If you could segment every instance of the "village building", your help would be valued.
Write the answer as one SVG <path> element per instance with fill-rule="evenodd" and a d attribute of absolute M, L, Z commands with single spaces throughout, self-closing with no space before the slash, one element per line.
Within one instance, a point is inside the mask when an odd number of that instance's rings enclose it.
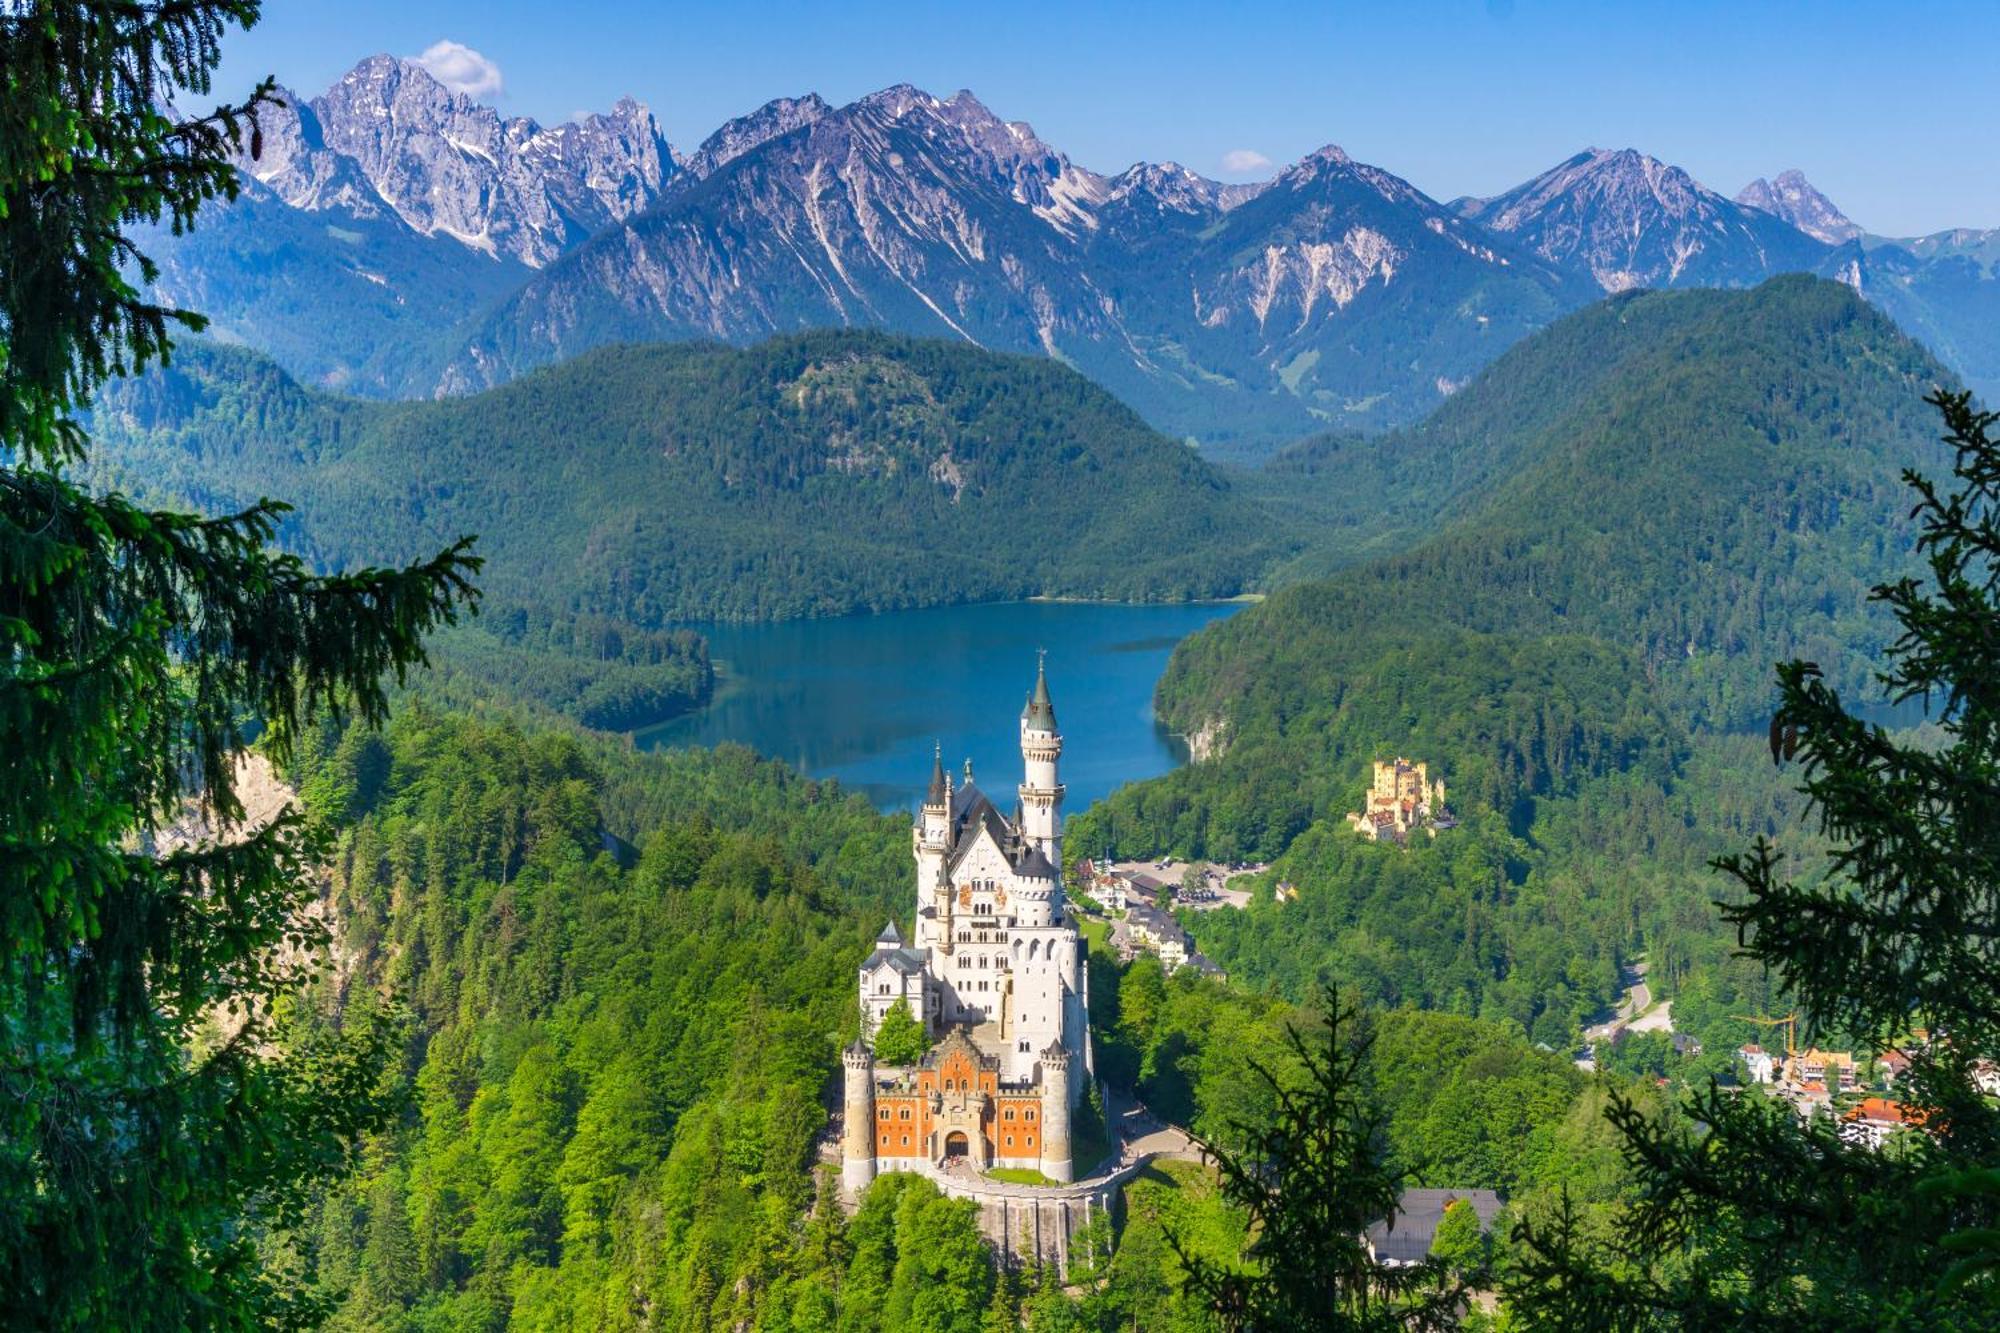
<path fill-rule="evenodd" d="M 1453 1203 L 1463 1201 L 1472 1206 L 1484 1232 L 1491 1228 L 1503 1205 L 1498 1195 L 1490 1189 L 1407 1188 L 1402 1191 L 1393 1217 L 1372 1224 L 1363 1235 L 1370 1255 L 1374 1262 L 1393 1267 L 1417 1265 L 1428 1259 L 1437 1230 L 1446 1212 Z"/>
<path fill-rule="evenodd" d="M 1044 668 L 1019 719 L 1024 772 L 1012 818 L 1003 815 L 973 781 L 970 763 L 956 784 L 938 758 L 911 836 L 918 892 L 914 934 L 907 944 L 892 922 L 858 971 L 864 1033 L 844 1056 L 843 1188 L 855 1197 L 879 1171 L 968 1164 L 1036 1170 L 1056 1183 L 1073 1180 L 1070 1116 L 1091 1076 L 1085 950 L 1067 910 L 1061 875 L 1063 786 L 1058 773 L 1062 745 Z M 904 1004 L 937 1043 L 914 1068 L 877 1067 L 872 1043 L 885 1014 Z"/>
<path fill-rule="evenodd" d="M 1897 1130 L 1916 1127 L 1919 1118 L 1897 1102 L 1879 1097 L 1868 1097 L 1844 1115 L 1840 1131 L 1842 1140 L 1878 1150 Z"/>
<path fill-rule="evenodd" d="M 1809 1048 L 1788 1057 L 1786 1075 L 1791 1081 L 1805 1085 L 1820 1083 L 1844 1093 L 1856 1090 L 1860 1083 L 1859 1071 L 1851 1052 L 1822 1051 L 1816 1048 Z"/>
<path fill-rule="evenodd" d="M 1167 886 L 1159 879 L 1143 872 L 1114 872 L 1109 876 L 1104 898 L 1106 906 L 1115 911 L 1128 911 L 1138 906 L 1157 907 L 1163 900 Z"/>
<path fill-rule="evenodd" d="M 1373 766 L 1373 779 L 1361 810 L 1347 815 L 1348 824 L 1364 837 L 1374 840 L 1406 841 L 1411 831 L 1422 828 L 1434 836 L 1437 829 L 1451 827 L 1455 823 L 1445 806 L 1445 786 L 1442 779 L 1430 780 L 1425 762 L 1412 762 L 1400 757 L 1388 762 L 1376 761 Z"/>
<path fill-rule="evenodd" d="M 1737 1053 L 1738 1061 L 1743 1067 L 1747 1080 L 1752 1083 L 1769 1084 L 1774 1081 L 1776 1062 L 1774 1054 L 1766 1051 L 1758 1044 L 1752 1043 L 1740 1047 Z"/>

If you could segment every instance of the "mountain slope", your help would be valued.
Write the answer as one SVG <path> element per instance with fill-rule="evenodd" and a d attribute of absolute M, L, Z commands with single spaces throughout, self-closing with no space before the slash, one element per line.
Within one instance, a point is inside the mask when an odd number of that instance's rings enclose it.
<path fill-rule="evenodd" d="M 1589 273 L 1604 291 L 1616 292 L 1642 286 L 1745 286 L 1785 271 L 1809 271 L 1824 256 L 1825 247 L 1785 220 L 1729 200 L 1694 181 L 1686 172 L 1633 150 L 1588 149 L 1523 184 L 1490 199 L 1459 201 L 1460 212 L 1484 226 L 1514 239 L 1543 258 Z"/>
<path fill-rule="evenodd" d="M 1822 661 L 1842 684 L 1859 684 L 1886 624 L 1864 606 L 1867 586 L 1904 566 L 1908 502 L 1901 469 L 1946 465 L 1923 394 L 1950 376 L 1922 349 L 1840 285 L 1800 276 L 1774 279 L 1749 292 L 1640 293 L 1603 302 L 1523 342 L 1421 427 L 1370 441 L 1331 442 L 1313 465 L 1353 512 L 1389 510 L 1397 552 L 1328 580 L 1288 590 L 1212 636 L 1257 635 L 1260 619 L 1286 617 L 1280 602 L 1313 603 L 1308 620 L 1360 614 L 1379 602 L 1480 631 L 1584 632 L 1625 646 L 1675 686 L 1689 719 L 1728 727 L 1756 715 L 1770 660 L 1795 651 Z M 1193 723 L 1206 708 L 1175 686 L 1177 666 L 1162 689 L 1179 721 Z"/>
<path fill-rule="evenodd" d="M 1635 292 L 1613 297 L 1526 339 L 1419 428 L 1368 441 L 1328 442 L 1286 462 L 1288 488 L 1330 487 L 1356 509 L 1410 495 L 1374 559 L 1287 588 L 1182 643 L 1155 698 L 1161 719 L 1193 740 L 1199 762 L 1121 791 L 1071 822 L 1071 844 L 1141 854 L 1273 861 L 1249 910 L 1191 916 L 1196 941 L 1244 984 L 1302 996 L 1329 976 L 1370 999 L 1506 1015 L 1558 1048 L 1618 989 L 1618 967 L 1643 950 L 1678 1025 L 1702 1033 L 1761 1002 L 1759 977 L 1731 962 L 1731 935 L 1715 917 L 1705 863 L 1757 835 L 1785 830 L 1787 855 L 1811 854 L 1781 776 L 1760 761 L 1774 659 L 1804 655 L 1852 695 L 1892 627 L 1865 602 L 1868 585 L 1911 566 L 1905 466 L 1940 474 L 1949 464 L 1920 395 L 1944 372 L 1880 314 L 1837 283 L 1785 276 L 1748 291 Z M 1458 826 L 1403 848 L 1366 843 L 1347 826 L 1377 758 L 1423 759 L 1446 783 Z"/>
<path fill-rule="evenodd" d="M 1841 689 L 1861 687 L 1890 626 L 1865 600 L 1869 585 L 1909 567 L 1911 530 L 1901 468 L 1946 469 L 1923 393 L 1946 375 L 1927 354 L 1841 285 L 1790 276 L 1745 292 L 1644 292 L 1611 298 L 1528 338 L 1419 428 L 1370 440 L 1327 442 L 1309 466 L 1292 457 L 1288 488 L 1326 487 L 1354 514 L 1412 496 L 1383 528 L 1377 557 L 1293 586 L 1187 640 L 1176 652 L 1157 692 L 1160 716 L 1177 731 L 1200 738 L 1212 760 L 1113 800 L 1120 828 L 1149 827 L 1146 807 L 1173 808 L 1180 851 L 1225 855 L 1275 852 L 1313 820 L 1338 817 L 1373 750 L 1433 741 L 1437 759 L 1505 815 L 1514 800 L 1622 770 L 1678 733 L 1750 727 L 1768 708 L 1770 663 L 1790 654 L 1818 660 Z M 1508 680 L 1540 681 L 1509 700 Z"/>
<path fill-rule="evenodd" d="M 1157 435 L 1103 391 L 1054 362 L 866 333 L 815 333 L 736 350 L 709 344 L 607 348 L 479 396 L 435 403 L 381 405 L 314 394 L 245 352 L 192 347 L 169 369 L 116 392 L 99 411 L 102 479 L 139 491 L 224 507 L 267 493 L 299 504 L 285 540 L 326 562 L 391 561 L 473 531 L 488 562 L 482 581 L 494 602 L 613 617 L 646 629 L 677 621 L 818 614 L 1043 594 L 1152 598 L 1236 594 L 1291 545 L 1267 531 L 1249 502 L 1185 446 Z"/>
<path fill-rule="evenodd" d="M 1957 229 L 1920 238 L 1896 239 L 1869 237 L 1847 244 L 1832 255 L 1822 271 L 1850 285 L 1897 320 L 1899 325 L 1930 347 L 1989 404 L 2000 402 L 2000 230 Z"/>
<path fill-rule="evenodd" d="M 869 326 L 962 338 L 988 347 L 1052 355 L 1085 370 L 1165 428 L 1224 451 L 1255 452 L 1321 421 L 1380 423 L 1422 412 L 1520 334 L 1590 296 L 1566 271 L 1485 236 L 1394 176 L 1323 149 L 1260 190 L 1221 186 L 1176 166 L 1141 166 L 1109 180 L 1079 168 L 1021 124 L 1001 121 L 965 91 L 944 100 L 902 85 L 828 112 L 816 109 L 734 155 L 536 277 L 483 322 L 444 380 L 450 391 L 495 383 L 522 369 L 613 340 L 712 337 L 741 342 L 808 326 Z"/>

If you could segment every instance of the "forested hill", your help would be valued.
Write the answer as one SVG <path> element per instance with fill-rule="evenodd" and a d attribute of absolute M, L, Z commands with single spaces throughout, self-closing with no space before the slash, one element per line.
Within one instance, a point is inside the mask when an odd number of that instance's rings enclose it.
<path fill-rule="evenodd" d="M 1298 883 L 1299 903 L 1202 917 L 1196 935 L 1238 979 L 1300 993 L 1328 969 L 1379 999 L 1510 1014 L 1554 1045 L 1613 990 L 1614 963 L 1648 948 L 1667 993 L 1739 994 L 1705 861 L 1758 833 L 1793 829 L 1785 796 L 1739 732 L 1768 718 L 1774 661 L 1795 655 L 1819 661 L 1844 691 L 1863 690 L 1889 624 L 1867 605 L 1868 587 L 1911 566 L 1907 466 L 1940 475 L 1950 466 L 1923 395 L 1947 376 L 1918 348 L 1842 286 L 1782 278 L 1748 292 L 1640 293 L 1583 311 L 1514 349 L 1423 428 L 1369 442 L 1331 441 L 1290 456 L 1291 488 L 1360 531 L 1371 502 L 1396 511 L 1373 532 L 1382 556 L 1291 587 L 1182 644 L 1158 689 L 1159 710 L 1175 729 L 1202 737 L 1208 760 L 1134 788 L 1078 820 L 1073 845 L 1226 857 L 1285 854 L 1274 876 Z M 1463 827 L 1409 852 L 1363 845 L 1341 819 L 1360 802 L 1370 760 L 1403 753 L 1445 774 Z"/>
<path fill-rule="evenodd" d="M 1049 360 L 864 332 L 828 332 L 776 339 L 746 350 L 698 345 L 605 348 L 480 396 L 432 403 L 370 404 L 308 391 L 250 352 L 188 346 L 170 369 L 116 389 L 97 414 L 103 477 L 136 493 L 221 507 L 271 493 L 299 506 L 286 540 L 330 564 L 395 559 L 477 532 L 489 600 L 612 617 L 647 630 L 674 621 L 815 615 L 1044 594 L 1145 599 L 1237 594 L 1285 549 L 1221 475 L 1082 377 Z"/>
<path fill-rule="evenodd" d="M 1925 351 L 1840 284 L 1786 276 L 1747 292 L 1638 292 L 1599 303 L 1522 342 L 1422 426 L 1374 440 L 1330 438 L 1296 447 L 1271 466 L 1280 486 L 1316 495 L 1330 525 L 1349 534 L 1328 540 L 1328 552 L 1370 542 L 1384 555 L 1324 579 L 1302 582 L 1255 616 L 1241 618 L 1187 646 L 1162 684 L 1162 701 L 1179 722 L 1195 725 L 1241 698 L 1238 661 L 1336 624 L 1442 624 L 1488 632 L 1583 633 L 1629 650 L 1680 693 L 1688 722 L 1741 726 L 1760 716 L 1775 658 L 1799 653 L 1824 663 L 1848 686 L 1863 684 L 1887 622 L 1865 610 L 1867 588 L 1908 563 L 1910 495 L 1900 476 L 1909 466 L 1937 473 L 1949 465 L 1923 394 L 1952 378 Z M 1300 678 L 1276 671 L 1288 690 L 1306 688 Z"/>
<path fill-rule="evenodd" d="M 339 953 L 300 1006 L 310 1024 L 355 1023 L 391 992 L 403 1047 L 387 1073 L 399 1113 L 368 1142 L 355 1176 L 315 1197 L 300 1226 L 266 1225 L 265 1248 L 283 1272 L 306 1274 L 330 1310 L 329 1330 L 655 1329 L 882 1330 L 1211 1330 L 1214 1319 L 1181 1292 L 1182 1269 L 1166 1236 L 1210 1259 L 1234 1259 L 1249 1226 L 1194 1166 L 1154 1167 L 1130 1184 L 1109 1262 L 1100 1230 L 1073 1242 L 1072 1285 L 995 1273 L 971 1202 L 947 1199 L 914 1173 L 888 1173 L 849 1220 L 835 1203 L 819 1151 L 843 1044 L 855 1035 L 854 967 L 883 921 L 910 905 L 908 825 L 853 795 L 732 747 L 640 754 L 411 701 L 381 733 L 326 727 L 308 737 L 291 776 L 334 834 L 326 899 Z M 1377 1015 L 1370 1073 L 1398 1159 L 1422 1185 L 1499 1189 L 1525 1211 L 1567 1189 L 1581 1206 L 1611 1210 L 1624 1190 L 1594 1092 L 1570 1065 L 1500 1024 L 1406 1011 Z M 1175 1120 L 1222 1137 L 1271 1113 L 1250 1062 L 1283 1066 L 1282 1024 L 1304 1017 L 1289 1006 L 1142 958 L 1125 968 L 1100 953 L 1088 971 L 1098 1073 Z M 631 841 L 623 862 L 600 851 L 607 827 Z"/>

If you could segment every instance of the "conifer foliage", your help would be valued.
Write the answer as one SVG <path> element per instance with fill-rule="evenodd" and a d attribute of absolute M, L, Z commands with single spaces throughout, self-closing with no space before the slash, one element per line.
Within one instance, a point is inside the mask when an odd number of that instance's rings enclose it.
<path fill-rule="evenodd" d="M 1295 1026 L 1287 1026 L 1286 1039 L 1301 1075 L 1287 1079 L 1253 1061 L 1252 1070 L 1272 1091 L 1275 1112 L 1266 1123 L 1234 1126 L 1244 1145 L 1238 1152 L 1205 1142 L 1202 1149 L 1220 1176 L 1222 1197 L 1248 1214 L 1252 1237 L 1238 1265 L 1223 1264 L 1191 1252 L 1183 1238 L 1170 1230 L 1168 1240 L 1186 1269 L 1188 1294 L 1198 1298 L 1230 1328 L 1265 1333 L 1287 1330 L 1399 1330 L 1450 1327 L 1463 1293 L 1437 1260 L 1398 1268 L 1376 1261 L 1363 1237 L 1370 1225 L 1395 1214 L 1406 1175 L 1386 1156 L 1384 1116 L 1368 1101 L 1362 1082 L 1371 1040 L 1360 1012 L 1329 987 L 1323 994 L 1325 1029 L 1311 1040 Z"/>
<path fill-rule="evenodd" d="M 1928 578 L 1903 578 L 1873 590 L 1902 627 L 1880 680 L 1892 702 L 1924 701 L 1943 742 L 1917 744 L 1851 714 L 1815 665 L 1797 660 L 1779 667 L 1780 700 L 1770 731 L 1773 760 L 1800 765 L 1803 791 L 1832 850 L 1826 876 L 1794 879 L 1769 841 L 1716 864 L 1743 888 L 1740 900 L 1721 904 L 1748 956 L 1767 965 L 1793 998 L 1809 1030 L 1840 1034 L 1872 1049 L 1906 1048 L 1913 1064 L 1896 1084 L 1908 1128 L 1880 1149 L 1845 1140 L 1831 1123 L 1752 1092 L 1709 1091 L 1688 1108 L 1695 1133 L 1649 1117 L 1617 1097 L 1610 1111 L 1642 1188 L 1619 1254 L 1591 1254 L 1566 1220 L 1524 1235 L 1536 1251 L 1510 1279 L 1510 1297 L 1531 1326 L 1572 1328 L 1735 1327 L 1993 1328 L 2000 1320 L 2000 1108 L 1978 1090 L 1974 1062 L 2000 1052 L 2000 498 L 2000 444 L 1989 433 L 2000 416 L 1975 409 L 1966 393 L 1933 395 L 1955 457 L 1956 491 L 1909 472 Z"/>
<path fill-rule="evenodd" d="M 200 328 L 200 318 L 147 300 L 153 268 L 127 237 L 142 222 L 192 227 L 205 203 L 236 192 L 231 152 L 262 150 L 256 111 L 274 97 L 268 80 L 246 101 L 187 116 L 176 105 L 206 95 L 224 33 L 257 20 L 256 0 L 0 1 L 0 699 L 0 1323 L 10 1327 L 274 1327 L 308 1317 L 306 1302 L 256 1262 L 258 1229 L 294 1221 L 313 1182 L 343 1164 L 358 1132 L 372 1121 L 386 1033 L 358 1021 L 346 1031 L 291 1023 L 284 1002 L 322 937 L 302 913 L 314 838 L 295 815 L 247 833 L 234 785 L 236 755 L 258 727 L 279 755 L 315 715 L 382 716 L 385 674 L 422 663 L 422 636 L 470 602 L 476 563 L 465 540 L 414 568 L 322 576 L 266 547 L 285 506 L 269 501 L 221 518 L 153 511 L 70 482 L 88 447 L 82 415 L 105 380 L 167 358 L 174 328 Z M 169 855 L 155 855 L 149 833 L 196 811 L 215 833 Z"/>

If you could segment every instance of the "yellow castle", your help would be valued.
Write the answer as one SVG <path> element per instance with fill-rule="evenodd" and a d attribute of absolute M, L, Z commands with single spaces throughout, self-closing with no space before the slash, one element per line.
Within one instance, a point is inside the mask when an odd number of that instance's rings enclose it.
<path fill-rule="evenodd" d="M 1445 785 L 1442 779 L 1430 781 L 1426 762 L 1411 762 L 1399 756 L 1391 761 L 1373 763 L 1373 780 L 1362 810 L 1346 816 L 1351 827 L 1372 840 L 1404 841 L 1412 829 L 1422 827 L 1434 833 L 1437 827 L 1449 827 L 1452 821 L 1445 807 Z"/>

